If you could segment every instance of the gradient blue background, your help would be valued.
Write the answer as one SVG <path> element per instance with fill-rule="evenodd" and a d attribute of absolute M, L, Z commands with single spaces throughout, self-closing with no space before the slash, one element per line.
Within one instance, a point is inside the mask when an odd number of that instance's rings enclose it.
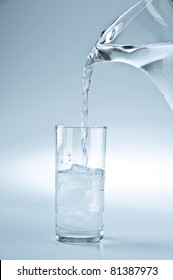
<path fill-rule="evenodd" d="M 101 32 L 118 16 L 138 1 L 132 0 L 113 1 L 85 0 L 0 0 L 0 259 L 173 259 L 173 171 L 173 113 L 157 89 L 145 74 L 127 65 L 106 63 L 95 65 L 89 102 L 89 125 L 108 125 L 106 171 L 105 202 L 105 239 L 101 245 L 73 245 L 61 244 L 55 241 L 54 218 L 54 124 L 75 125 L 80 125 L 80 119 L 82 99 L 82 72 L 86 58 Z"/>

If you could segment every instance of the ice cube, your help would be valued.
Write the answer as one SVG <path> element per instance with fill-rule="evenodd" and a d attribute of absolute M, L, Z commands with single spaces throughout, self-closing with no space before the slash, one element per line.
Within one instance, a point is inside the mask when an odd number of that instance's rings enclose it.
<path fill-rule="evenodd" d="M 74 164 L 71 166 L 71 170 L 74 171 L 76 171 L 82 173 L 88 173 L 88 168 L 84 166 L 76 164 Z"/>
<path fill-rule="evenodd" d="M 71 166 L 71 169 L 72 171 L 76 171 L 81 173 L 85 173 L 87 175 L 98 175 L 103 176 L 104 174 L 104 170 L 102 169 L 97 168 L 97 169 L 86 167 L 82 165 L 74 164 Z"/>

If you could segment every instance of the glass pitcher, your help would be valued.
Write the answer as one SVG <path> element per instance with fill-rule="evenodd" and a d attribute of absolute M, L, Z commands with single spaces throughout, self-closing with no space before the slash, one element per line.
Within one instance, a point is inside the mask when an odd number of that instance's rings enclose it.
<path fill-rule="evenodd" d="M 88 58 L 92 66 L 94 62 L 101 62 L 106 61 L 111 62 L 121 62 L 129 64 L 144 71 L 152 80 L 159 89 L 173 111 L 173 0 L 142 0 L 132 7 L 122 15 L 115 20 L 106 30 L 102 32 L 100 37 Z"/>

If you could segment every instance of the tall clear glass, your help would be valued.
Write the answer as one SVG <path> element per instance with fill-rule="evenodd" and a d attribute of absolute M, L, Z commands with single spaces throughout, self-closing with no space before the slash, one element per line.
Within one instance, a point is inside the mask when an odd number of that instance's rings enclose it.
<path fill-rule="evenodd" d="M 99 242 L 103 237 L 103 222 L 104 200 L 105 165 L 106 143 L 106 127 L 89 127 L 85 128 L 79 127 L 72 127 L 56 126 L 56 196 L 55 201 L 56 207 L 56 240 L 63 242 L 82 243 Z M 83 135 L 83 129 L 85 132 Z"/>

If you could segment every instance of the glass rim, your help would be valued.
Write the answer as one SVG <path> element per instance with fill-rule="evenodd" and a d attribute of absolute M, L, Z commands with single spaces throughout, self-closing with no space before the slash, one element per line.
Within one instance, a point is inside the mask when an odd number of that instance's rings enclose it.
<path fill-rule="evenodd" d="M 65 128 L 69 129 L 67 128 L 74 129 L 80 129 L 84 128 L 89 129 L 107 129 L 107 126 L 103 125 L 104 126 L 69 126 L 59 125 L 55 125 L 55 128 Z"/>

